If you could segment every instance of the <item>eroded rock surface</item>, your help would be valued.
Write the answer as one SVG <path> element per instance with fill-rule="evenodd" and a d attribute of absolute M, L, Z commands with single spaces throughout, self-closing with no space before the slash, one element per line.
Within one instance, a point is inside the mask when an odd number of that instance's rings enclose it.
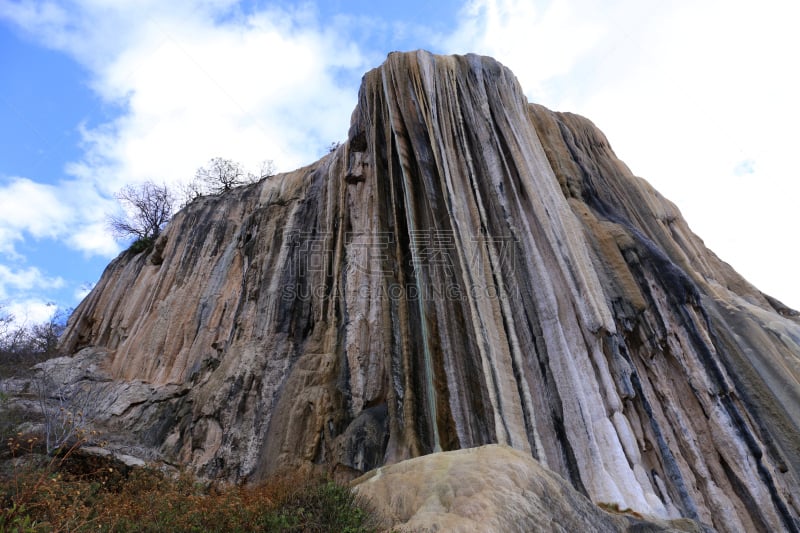
<path fill-rule="evenodd" d="M 573 488 L 561 477 L 543 467 L 528 454 L 501 445 L 487 445 L 481 447 L 431 454 L 374 470 L 352 482 L 356 493 L 385 518 L 387 531 L 430 532 L 436 531 L 490 533 L 568 532 L 597 533 L 628 532 L 704 532 L 703 525 L 686 519 L 664 521 L 649 519 L 635 513 L 618 509 L 606 513 Z"/>
<path fill-rule="evenodd" d="M 149 447 L 208 476 L 254 480 L 286 465 L 310 464 L 351 475 L 429 453 L 499 443 L 530 455 L 591 499 L 661 518 L 689 517 L 724 531 L 797 531 L 800 502 L 800 321 L 796 313 L 756 290 L 703 245 L 672 204 L 618 160 L 601 132 L 587 119 L 529 104 L 512 73 L 494 60 L 473 55 L 444 57 L 417 52 L 392 54 L 383 65 L 365 75 L 347 142 L 313 165 L 220 195 L 198 199 L 175 216 L 150 254 L 124 253 L 111 263 L 93 291 L 76 310 L 61 341 L 67 353 L 92 354 L 106 379 L 122 390 L 106 420 L 112 428 L 139 423 Z"/>

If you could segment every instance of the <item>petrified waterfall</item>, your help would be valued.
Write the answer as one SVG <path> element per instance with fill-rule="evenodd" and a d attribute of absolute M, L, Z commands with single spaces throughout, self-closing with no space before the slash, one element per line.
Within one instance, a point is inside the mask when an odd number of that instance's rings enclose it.
<path fill-rule="evenodd" d="M 314 164 L 225 194 L 197 199 L 176 215 L 150 252 L 136 255 L 127 251 L 111 263 L 93 291 L 76 310 L 62 339 L 77 380 L 113 382 L 106 408 L 108 428 L 208 476 L 254 480 L 288 465 L 316 464 L 346 477 L 427 453 L 501 443 L 529 454 L 591 499 L 657 517 L 691 517 L 722 531 L 797 530 L 800 511 L 800 322 L 796 313 L 755 289 L 703 245 L 672 204 L 618 160 L 601 132 L 587 119 L 529 104 L 512 73 L 493 59 L 471 55 L 446 57 L 419 52 L 392 54 L 382 66 L 365 74 L 346 143 Z"/>

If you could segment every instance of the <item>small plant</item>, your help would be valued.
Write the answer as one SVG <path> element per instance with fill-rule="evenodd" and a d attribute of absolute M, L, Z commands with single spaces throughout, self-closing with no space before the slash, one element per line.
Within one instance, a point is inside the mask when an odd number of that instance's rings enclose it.
<path fill-rule="evenodd" d="M 84 522 L 84 514 L 73 509 L 74 500 L 68 492 L 62 491 L 63 485 L 59 484 L 61 477 L 61 469 L 85 441 L 77 440 L 59 456 L 51 457 L 44 465 L 40 460 L 42 456 L 36 452 L 41 446 L 39 437 L 20 433 L 15 437 L 9 438 L 7 442 L 8 449 L 13 458 L 13 473 L 10 480 L 3 478 L 0 487 L 0 531 L 18 531 L 22 532 L 45 531 L 56 529 L 73 529 Z M 66 528 L 52 528 L 52 516 L 54 507 L 58 516 L 57 522 L 66 525 Z M 75 494 L 81 494 L 79 489 Z"/>
<path fill-rule="evenodd" d="M 143 237 L 135 240 L 130 246 L 128 250 L 135 254 L 147 251 L 153 248 L 154 244 L 154 239 L 147 237 Z"/>
<path fill-rule="evenodd" d="M 9 509 L 3 509 L 3 514 L 0 514 L 0 531 L 4 531 L 24 533 L 32 533 L 39 530 L 36 523 L 27 512 L 24 506 L 19 506 L 13 504 Z"/>
<path fill-rule="evenodd" d="M 631 509 L 627 508 L 621 509 L 618 503 L 611 503 L 601 502 L 596 505 L 607 512 L 617 514 L 624 514 L 632 516 L 638 518 L 642 518 L 642 515 Z"/>

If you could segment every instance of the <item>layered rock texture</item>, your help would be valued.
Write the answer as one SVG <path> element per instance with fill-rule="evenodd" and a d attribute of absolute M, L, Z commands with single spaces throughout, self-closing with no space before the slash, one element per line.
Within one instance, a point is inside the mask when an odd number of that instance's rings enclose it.
<path fill-rule="evenodd" d="M 722 531 L 798 531 L 800 511 L 800 320 L 796 313 L 758 291 L 706 248 L 672 204 L 618 160 L 603 134 L 587 119 L 529 104 L 512 73 L 494 60 L 473 55 L 445 57 L 419 52 L 391 54 L 383 65 L 365 75 L 347 142 L 313 165 L 220 195 L 200 198 L 175 215 L 151 252 L 118 256 L 72 316 L 61 345 L 72 357 L 74 383 L 101 383 L 107 388 L 105 426 L 207 476 L 253 481 L 287 465 L 315 465 L 348 477 L 420 455 L 499 443 L 531 456 L 590 499 L 658 518 L 691 518 Z"/>

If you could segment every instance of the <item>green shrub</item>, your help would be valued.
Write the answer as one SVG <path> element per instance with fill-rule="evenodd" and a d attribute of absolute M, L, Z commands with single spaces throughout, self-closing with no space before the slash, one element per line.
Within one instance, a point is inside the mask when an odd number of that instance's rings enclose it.
<path fill-rule="evenodd" d="M 143 238 L 139 238 L 134 241 L 128 249 L 130 251 L 135 254 L 137 254 L 152 249 L 154 244 L 154 239 L 145 237 Z"/>

